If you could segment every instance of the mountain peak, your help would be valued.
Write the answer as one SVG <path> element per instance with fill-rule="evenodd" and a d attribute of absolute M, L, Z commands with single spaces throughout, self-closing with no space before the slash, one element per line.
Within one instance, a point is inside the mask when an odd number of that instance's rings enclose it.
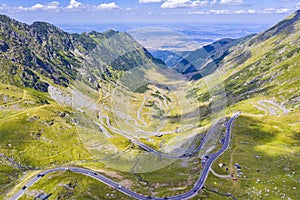
<path fill-rule="evenodd" d="M 30 26 L 33 30 L 40 34 L 42 34 L 57 33 L 62 34 L 68 34 L 52 24 L 46 22 L 42 22 L 38 21 L 39 22 L 35 22 L 31 25 Z"/>
<path fill-rule="evenodd" d="M 8 80 L 1 80 L 2 83 L 33 88 L 40 91 L 45 92 L 50 84 L 56 84 L 64 87 L 68 87 L 76 77 L 81 76 L 96 87 L 97 83 L 100 78 L 112 80 L 117 80 L 122 72 L 144 64 L 149 62 L 156 63 L 156 62 L 143 47 L 130 37 L 127 34 L 112 30 L 101 33 L 94 31 L 90 33 L 72 34 L 65 32 L 59 28 L 49 23 L 37 21 L 30 25 L 19 22 L 4 15 L 0 15 L 0 63 L 6 62 L 4 73 Z"/>
<path fill-rule="evenodd" d="M 104 32 L 103 31 L 103 35 L 107 37 L 108 38 L 109 38 L 119 33 L 119 32 L 112 29 L 109 30 Z"/>
<path fill-rule="evenodd" d="M 1 15 L 0 13 L 0 23 L 3 29 L 4 30 L 9 31 L 10 28 L 14 29 L 14 28 L 20 29 L 18 28 L 23 29 L 28 29 L 28 25 L 24 23 L 20 22 L 17 21 L 5 15 Z M 13 28 L 11 27 L 15 27 Z"/>
<path fill-rule="evenodd" d="M 0 21 L 3 22 L 7 22 L 12 20 L 12 19 L 5 15 L 1 15 L 0 13 Z"/>

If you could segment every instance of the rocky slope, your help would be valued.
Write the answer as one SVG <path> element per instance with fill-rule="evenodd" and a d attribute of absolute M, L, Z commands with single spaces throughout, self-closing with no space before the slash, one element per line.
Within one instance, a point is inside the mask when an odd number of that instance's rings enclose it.
<path fill-rule="evenodd" d="M 276 99 L 276 102 L 292 110 L 298 110 L 300 105 L 299 98 L 300 95 L 299 90 L 300 80 L 298 75 L 300 62 L 300 53 L 299 49 L 300 43 L 300 33 L 299 29 L 300 25 L 300 10 L 285 19 L 271 28 L 253 37 L 253 36 L 229 48 L 227 54 L 218 64 L 214 64 L 212 68 L 208 68 L 207 71 L 214 72 L 195 82 L 194 86 L 190 93 L 197 95 L 199 102 L 206 102 L 207 107 L 202 108 L 209 110 L 213 99 L 211 88 L 206 86 L 211 82 L 215 82 L 216 80 L 210 77 L 217 77 L 218 83 L 226 93 L 225 99 L 228 106 L 242 105 L 244 101 L 257 103 L 258 99 L 264 100 L 267 99 Z M 247 106 L 242 109 L 249 109 Z M 215 72 L 212 70 L 218 70 Z"/>
<path fill-rule="evenodd" d="M 75 119 L 76 112 L 70 105 L 85 106 L 91 103 L 91 95 L 94 99 L 101 98 L 97 89 L 102 87 L 101 82 L 115 82 L 128 70 L 145 65 L 164 64 L 154 58 L 128 34 L 110 30 L 103 33 L 96 32 L 77 34 L 69 34 L 50 24 L 43 22 L 36 22 L 30 25 L 19 22 L 1 14 L 0 16 L 0 136 L 0 190 L 3 195 L 16 184 L 22 173 L 31 169 L 41 169 L 55 165 L 61 165 L 67 163 L 92 159 L 92 157 L 81 142 L 78 133 L 78 129 L 75 125 L 79 122 Z M 89 123 L 90 132 L 98 132 L 100 128 L 91 122 Z"/>
<path fill-rule="evenodd" d="M 46 80 L 50 81 L 55 84 L 66 87 L 73 81 L 79 77 L 83 77 L 94 85 L 97 85 L 98 79 L 108 77 L 112 79 L 121 71 L 125 71 L 148 62 L 153 62 L 152 56 L 127 33 L 122 33 L 111 30 L 103 33 L 99 33 L 95 32 L 78 34 L 69 34 L 50 24 L 43 22 L 36 22 L 31 25 L 21 23 L 7 17 L 8 16 L 0 15 L 0 63 L 2 64 L 1 77 L 1 82 L 32 88 L 46 93 L 49 84 Z"/>
<path fill-rule="evenodd" d="M 209 191 L 220 194 L 231 194 L 237 199 L 299 199 L 299 193 L 295 185 L 299 185 L 300 175 L 299 163 L 300 153 L 300 128 L 299 124 L 300 110 L 300 79 L 299 75 L 300 57 L 300 11 L 298 11 L 271 28 L 229 49 L 228 55 L 220 62 L 217 71 L 199 80 L 194 82 L 194 88 L 190 92 L 198 97 L 199 101 L 206 104 L 201 108 L 210 111 L 215 98 L 212 92 L 213 87 L 206 87 L 217 83 L 226 93 L 221 100 L 227 104 L 226 112 L 229 114 L 240 110 L 242 114 L 235 123 L 233 131 L 233 136 L 229 150 L 223 155 L 217 163 L 225 163 L 235 180 L 223 180 L 212 176 L 205 185 Z M 216 163 L 213 168 L 220 174 L 228 174 L 225 168 L 219 168 Z M 234 167 L 235 162 L 242 166 L 240 170 Z"/>
<path fill-rule="evenodd" d="M 298 75 L 300 62 L 300 38 L 300 11 L 297 11 L 290 17 L 280 22 L 275 26 L 251 39 L 242 44 L 238 45 L 232 49 L 230 53 L 224 60 L 221 65 L 221 73 L 224 74 L 225 80 L 225 85 L 229 99 L 235 102 L 257 95 L 272 96 L 277 97 L 279 102 L 284 102 L 288 107 L 293 108 L 296 104 L 296 99 L 300 95 L 299 90 L 300 80 Z"/>
<path fill-rule="evenodd" d="M 86 97 L 99 91 L 88 89 L 100 87 L 99 80 L 109 80 L 113 82 L 121 77 L 124 71 L 147 64 L 164 64 L 154 58 L 128 34 L 112 31 L 101 33 L 96 32 L 77 34 L 69 34 L 47 23 L 37 22 L 31 25 L 20 23 L 5 16 L 0 16 L 0 82 L 0 192 L 4 195 L 19 182 L 24 172 L 73 163 L 108 170 L 103 165 L 94 162 L 94 158 L 87 150 L 78 136 L 80 132 L 98 135 L 99 127 L 87 120 L 85 129 L 79 131 L 75 116 L 76 112 L 69 106 L 72 102 L 67 93 L 72 91 L 84 105 L 92 102 Z M 215 96 L 206 86 L 217 79 L 226 92 L 222 100 L 227 103 L 226 113 L 231 114 L 239 110 L 243 111 L 233 129 L 233 136 L 231 146 L 225 154 L 220 158 L 221 162 L 226 163 L 229 170 L 238 180 L 222 180 L 210 176 L 205 187 L 209 194 L 229 194 L 239 199 L 252 198 L 262 199 L 268 197 L 275 199 L 284 198 L 298 199 L 299 195 L 296 187 L 299 183 L 300 134 L 299 130 L 300 80 L 299 76 L 300 56 L 300 10 L 268 30 L 256 36 L 250 36 L 241 41 L 223 40 L 186 55 L 184 59 L 194 61 L 182 61 L 177 70 L 183 73 L 193 75 L 195 80 L 189 83 L 191 87 L 187 96 L 192 95 L 197 97 L 201 105 L 200 112 L 201 118 L 198 125 L 207 124 L 209 111 Z M 147 183 L 146 177 L 161 186 L 165 180 L 158 184 L 160 173 L 150 174 L 143 174 L 131 179 L 138 183 L 132 187 L 142 193 L 152 191 L 154 187 Z M 91 187 L 95 182 L 79 178 L 75 181 L 89 189 L 77 193 L 85 196 L 86 192 L 98 198 L 99 187 Z M 179 168 L 172 171 L 170 167 L 163 169 L 166 174 L 170 172 L 173 177 L 177 177 L 179 170 L 192 171 L 181 163 Z M 59 181 L 44 182 L 51 192 L 60 184 L 60 175 L 57 175 Z M 100 100 L 109 96 L 109 84 L 97 96 Z M 214 170 L 221 174 L 229 174 L 225 169 L 213 166 Z M 234 167 L 235 161 L 241 165 L 243 176 Z M 65 173 L 66 177 L 73 181 L 74 174 Z M 198 159 L 193 174 L 198 173 L 199 159 Z M 183 186 L 187 186 L 186 182 L 179 182 Z M 199 195 L 199 199 L 204 197 L 204 193 Z M 139 184 L 142 180 L 147 184 Z"/>

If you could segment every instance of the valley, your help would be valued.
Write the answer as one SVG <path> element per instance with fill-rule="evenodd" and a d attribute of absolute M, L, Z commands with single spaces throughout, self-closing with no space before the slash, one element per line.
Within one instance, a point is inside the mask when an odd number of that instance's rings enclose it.
<path fill-rule="evenodd" d="M 0 99 L 0 199 L 32 199 L 42 194 L 50 194 L 49 199 L 233 199 L 298 199 L 300 195 L 298 191 L 300 168 L 298 164 L 300 157 L 299 87 L 300 83 L 299 75 L 300 10 L 292 15 L 262 33 L 235 40 L 227 39 L 220 40 L 196 50 L 177 54 L 170 62 L 177 65 L 167 66 L 165 62 L 169 54 L 151 54 L 129 34 L 111 30 L 101 33 L 95 32 L 76 34 L 67 33 L 48 23 L 37 22 L 29 26 L 1 14 L 0 57 L 1 68 Z"/>

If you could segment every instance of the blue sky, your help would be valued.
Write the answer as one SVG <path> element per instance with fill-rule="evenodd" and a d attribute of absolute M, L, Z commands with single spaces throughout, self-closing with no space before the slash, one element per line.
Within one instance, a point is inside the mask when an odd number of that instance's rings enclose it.
<path fill-rule="evenodd" d="M 5 14 L 18 20 L 28 23 L 35 21 L 46 21 L 56 24 L 80 24 L 103 23 L 254 23 L 270 24 L 274 23 L 300 8 L 300 0 L 25 0 L 0 0 L 0 13 Z"/>

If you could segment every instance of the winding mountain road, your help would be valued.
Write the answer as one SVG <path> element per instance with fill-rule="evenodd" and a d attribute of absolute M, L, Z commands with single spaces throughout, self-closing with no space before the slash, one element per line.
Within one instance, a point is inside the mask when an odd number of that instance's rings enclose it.
<path fill-rule="evenodd" d="M 44 171 L 40 173 L 29 181 L 14 195 L 9 200 L 16 200 L 20 198 L 25 192 L 28 188 L 40 180 L 44 176 L 51 173 L 58 171 L 66 170 L 85 175 L 93 178 L 111 187 L 112 187 L 128 196 L 138 199 L 145 200 L 149 199 L 158 200 L 178 200 L 189 199 L 193 197 L 198 194 L 198 192 L 202 189 L 210 171 L 212 165 L 215 160 L 225 152 L 228 148 L 230 143 L 230 139 L 231 127 L 236 117 L 238 117 L 240 113 L 236 113 L 231 117 L 226 126 L 226 132 L 224 141 L 222 145 L 222 148 L 215 153 L 206 156 L 202 163 L 203 164 L 203 168 L 198 179 L 191 190 L 185 193 L 179 195 L 168 197 L 159 198 L 155 197 L 148 196 L 144 196 L 128 189 L 122 186 L 108 178 L 100 174 L 95 171 L 89 169 L 74 167 L 60 167 Z"/>
<path fill-rule="evenodd" d="M 213 125 L 211 129 L 208 132 L 202 139 L 201 143 L 198 146 L 198 147 L 193 150 L 189 152 L 187 152 L 181 155 L 168 154 L 163 152 L 158 151 L 143 143 L 137 140 L 133 137 L 121 130 L 119 130 L 115 128 L 110 124 L 109 117 L 104 115 L 99 118 L 101 122 L 102 123 L 103 123 L 102 118 L 106 119 L 107 124 L 110 129 L 112 129 L 120 135 L 128 139 L 134 144 L 138 145 L 138 146 L 146 151 L 154 154 L 158 156 L 167 158 L 176 159 L 182 159 L 194 156 L 196 153 L 200 151 L 200 150 L 203 146 L 206 140 L 211 134 L 214 130 L 217 123 Z M 111 137 L 107 130 L 103 127 L 102 128 L 102 129 L 106 135 L 107 135 Z"/>

